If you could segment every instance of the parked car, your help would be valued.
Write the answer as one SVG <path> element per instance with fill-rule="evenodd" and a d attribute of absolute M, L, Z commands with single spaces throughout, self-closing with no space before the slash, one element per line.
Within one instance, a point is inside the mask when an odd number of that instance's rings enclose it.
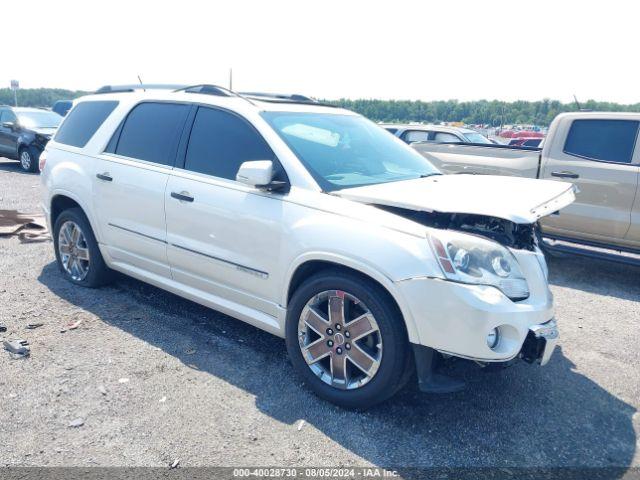
<path fill-rule="evenodd" d="M 53 111 L 64 117 L 72 107 L 73 105 L 73 100 L 59 100 L 54 103 L 52 107 L 52 111 Z"/>
<path fill-rule="evenodd" d="M 508 144 L 510 146 L 515 146 L 536 147 L 540 147 L 544 139 L 543 137 L 515 137 L 510 140 Z"/>
<path fill-rule="evenodd" d="M 487 148 L 478 146 L 422 144 L 415 145 L 416 150 L 445 173 L 469 173 L 526 177 L 574 183 L 579 191 L 576 202 L 560 212 L 543 218 L 540 223 L 544 236 L 550 239 L 549 247 L 557 250 L 637 263 L 635 257 L 615 255 L 615 250 L 640 254 L 640 194 L 638 185 L 640 174 L 640 145 L 637 140 L 640 121 L 640 114 L 632 113 L 575 112 L 558 115 L 552 123 L 542 149 L 523 149 L 503 147 Z M 613 251 L 603 253 L 586 247 L 597 247 Z"/>
<path fill-rule="evenodd" d="M 212 85 L 173 90 L 117 91 L 80 98 L 42 155 L 43 208 L 53 233 L 55 255 L 62 275 L 74 284 L 93 288 L 108 282 L 114 269 L 237 318 L 284 338 L 294 368 L 317 395 L 342 406 L 363 408 L 390 398 L 409 380 L 415 367 L 421 390 L 432 392 L 457 391 L 464 383 L 435 372 L 435 362 L 442 354 L 498 365 L 520 358 L 545 365 L 550 358 L 558 335 L 544 257 L 537 246 L 534 227 L 540 217 L 568 205 L 575 198 L 571 184 L 499 177 L 445 176 L 409 146 L 356 113 L 296 97 L 243 96 Z"/>
<path fill-rule="evenodd" d="M 63 118 L 54 112 L 41 109 L 4 106 L 0 106 L 0 156 L 18 160 L 22 169 L 29 172 L 38 172 L 38 160 L 42 151 Z"/>
<path fill-rule="evenodd" d="M 426 142 L 455 143 L 468 143 L 491 144 L 493 142 L 483 135 L 473 130 L 465 128 L 436 125 L 409 125 L 381 124 L 382 127 L 407 143 Z"/>

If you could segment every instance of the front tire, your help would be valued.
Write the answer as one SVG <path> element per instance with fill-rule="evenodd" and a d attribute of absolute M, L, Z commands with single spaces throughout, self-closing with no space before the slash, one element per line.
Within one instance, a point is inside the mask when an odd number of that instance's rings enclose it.
<path fill-rule="evenodd" d="M 38 167 L 39 153 L 32 147 L 21 147 L 18 154 L 21 169 L 26 172 L 30 172 L 33 173 L 38 172 Z"/>
<path fill-rule="evenodd" d="M 72 208 L 62 212 L 55 221 L 53 232 L 54 247 L 58 266 L 64 277 L 71 282 L 84 287 L 95 288 L 108 283 L 112 278 L 112 272 L 105 264 L 93 232 L 86 216 L 80 208 Z"/>
<path fill-rule="evenodd" d="M 407 372 L 412 366 L 408 339 L 402 316 L 388 292 L 371 280 L 354 273 L 338 270 L 331 270 L 314 275 L 302 284 L 293 295 L 288 308 L 286 326 L 286 345 L 294 368 L 312 390 L 323 399 L 346 408 L 365 409 L 388 399 L 404 386 L 410 376 Z"/>

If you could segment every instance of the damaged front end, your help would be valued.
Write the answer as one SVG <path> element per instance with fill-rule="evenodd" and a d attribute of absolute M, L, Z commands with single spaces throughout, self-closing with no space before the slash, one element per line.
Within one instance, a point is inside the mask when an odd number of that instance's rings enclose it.
<path fill-rule="evenodd" d="M 521 250 L 534 251 L 537 245 L 537 223 L 523 224 L 500 218 L 482 215 L 459 213 L 449 213 L 420 211 L 399 207 L 395 207 L 384 205 L 376 205 L 376 207 L 425 226 L 447 230 L 454 230 L 466 233 L 478 235 L 494 241 L 506 247 Z"/>

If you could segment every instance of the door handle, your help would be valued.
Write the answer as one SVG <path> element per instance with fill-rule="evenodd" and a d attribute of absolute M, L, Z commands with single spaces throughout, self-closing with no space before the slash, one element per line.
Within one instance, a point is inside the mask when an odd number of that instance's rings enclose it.
<path fill-rule="evenodd" d="M 575 173 L 568 171 L 554 171 L 550 174 L 555 177 L 566 178 L 570 178 L 575 179 L 579 178 L 579 175 Z"/>
<path fill-rule="evenodd" d="M 189 192 L 184 191 L 179 193 L 175 192 L 171 192 L 171 197 L 181 201 L 192 202 L 194 201 L 194 197 L 192 197 L 189 193 Z"/>
<path fill-rule="evenodd" d="M 105 172 L 101 174 L 96 174 L 96 177 L 101 180 L 111 182 L 113 179 L 109 174 L 108 172 Z"/>

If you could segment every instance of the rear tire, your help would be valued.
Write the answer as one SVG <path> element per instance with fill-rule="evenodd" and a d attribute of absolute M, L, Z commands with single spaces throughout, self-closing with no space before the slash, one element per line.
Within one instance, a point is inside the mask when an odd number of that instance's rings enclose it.
<path fill-rule="evenodd" d="M 286 345 L 294 368 L 307 384 L 319 397 L 346 408 L 365 409 L 390 398 L 405 385 L 412 372 L 411 354 L 407 334 L 402 316 L 388 292 L 373 281 L 354 273 L 338 270 L 331 270 L 316 274 L 304 282 L 294 293 L 288 307 L 286 325 Z M 360 333 L 368 330 L 356 327 L 356 320 L 370 315 L 367 325 L 375 332 L 358 339 Z M 336 332 L 336 322 L 331 318 L 339 318 L 336 308 L 330 305 L 341 305 L 344 321 Z M 367 366 L 362 360 L 368 363 L 375 359 L 377 364 L 365 369 L 358 367 L 354 359 Z M 310 334 L 308 329 L 309 323 L 306 319 L 310 319 L 314 325 Z M 317 313 L 321 313 L 320 322 L 316 323 Z M 361 356 L 364 349 L 370 360 Z M 322 335 L 316 335 L 316 330 L 323 330 Z"/>
<path fill-rule="evenodd" d="M 53 232 L 54 249 L 58 266 L 64 277 L 71 282 L 84 287 L 95 288 L 107 284 L 112 280 L 113 272 L 106 265 L 99 249 L 97 241 L 86 216 L 80 208 L 71 208 L 60 213 L 55 222 Z"/>
<path fill-rule="evenodd" d="M 18 153 L 18 160 L 19 160 L 21 169 L 26 172 L 31 172 L 33 173 L 38 172 L 39 168 L 38 166 L 39 156 L 39 152 L 35 148 L 31 147 L 21 147 Z"/>

